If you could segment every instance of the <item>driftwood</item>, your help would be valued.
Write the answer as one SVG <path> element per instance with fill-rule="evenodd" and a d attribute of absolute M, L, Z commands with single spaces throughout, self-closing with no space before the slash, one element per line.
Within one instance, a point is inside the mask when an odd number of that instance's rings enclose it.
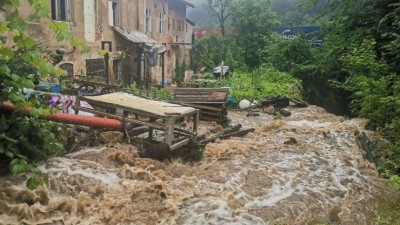
<path fill-rule="evenodd" d="M 294 106 L 297 107 L 306 107 L 309 105 L 307 103 L 300 101 L 290 98 L 289 100 L 295 104 Z"/>
<path fill-rule="evenodd" d="M 265 100 L 261 102 L 261 106 L 266 107 L 272 106 L 276 108 L 285 108 L 290 105 L 288 104 L 291 102 L 295 104 L 292 106 L 299 107 L 306 107 L 308 106 L 307 103 L 293 99 L 294 98 L 282 97 L 273 97 L 271 98 L 265 99 Z"/>
<path fill-rule="evenodd" d="M 140 127 L 131 128 L 133 129 L 129 130 L 129 134 L 132 136 L 137 136 L 141 134 L 146 133 L 149 131 L 149 127 L 147 126 L 138 126 Z"/>
<path fill-rule="evenodd" d="M 376 146 L 374 142 L 370 140 L 366 133 L 357 131 L 356 136 L 356 140 L 358 145 L 361 150 L 363 157 L 370 162 L 373 163 L 378 166 L 378 164 L 379 164 L 376 150 Z"/>
<path fill-rule="evenodd" d="M 213 142 L 218 139 L 225 139 L 230 137 L 234 137 L 243 136 L 251 132 L 253 132 L 256 130 L 253 128 L 248 128 L 250 129 L 240 130 L 236 131 L 227 133 L 222 132 L 200 142 L 202 144 L 206 144 L 210 142 Z"/>
<path fill-rule="evenodd" d="M 242 126 L 241 124 L 238 124 L 230 128 L 226 129 L 221 132 L 221 134 L 228 134 L 234 132 L 239 131 Z"/>
<path fill-rule="evenodd" d="M 265 100 L 261 102 L 261 106 L 265 107 L 272 106 L 276 108 L 284 108 L 288 106 L 289 106 L 289 98 L 285 97 L 274 97 Z"/>
<path fill-rule="evenodd" d="M 287 117 L 291 115 L 291 112 L 285 109 L 279 109 L 279 113 L 283 116 Z"/>

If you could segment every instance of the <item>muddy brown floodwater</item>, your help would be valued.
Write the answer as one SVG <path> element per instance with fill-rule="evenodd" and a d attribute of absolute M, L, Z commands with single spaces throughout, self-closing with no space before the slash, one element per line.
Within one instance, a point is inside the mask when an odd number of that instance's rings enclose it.
<path fill-rule="evenodd" d="M 306 108 L 291 108 L 292 116 L 277 121 L 264 113 L 259 117 L 246 117 L 246 112 L 230 112 L 229 116 L 234 124 L 241 123 L 245 127 L 254 127 L 257 131 L 244 137 L 232 138 L 208 144 L 205 149 L 203 159 L 195 163 L 184 163 L 179 160 L 169 163 L 139 157 L 137 151 L 133 146 L 121 145 L 86 149 L 62 157 L 50 159 L 41 165 L 42 172 L 49 174 L 50 184 L 32 191 L 25 188 L 26 175 L 15 178 L 2 178 L 0 190 L 0 224 L 18 224 L 22 222 L 33 224 L 171 224 L 316 224 L 324 223 L 337 224 L 373 224 L 378 205 L 395 194 L 386 181 L 378 176 L 373 165 L 364 160 L 355 140 L 354 134 L 356 130 L 362 130 L 365 121 L 358 119 L 347 119 L 329 114 L 322 109 L 314 106 Z"/>

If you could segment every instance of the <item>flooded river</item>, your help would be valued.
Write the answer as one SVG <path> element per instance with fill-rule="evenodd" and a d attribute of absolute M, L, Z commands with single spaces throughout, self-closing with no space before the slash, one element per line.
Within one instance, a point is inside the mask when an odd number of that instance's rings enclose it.
<path fill-rule="evenodd" d="M 240 123 L 245 127 L 255 127 L 256 131 L 244 137 L 237 137 L 208 144 L 205 149 L 203 159 L 195 163 L 184 163 L 177 158 L 173 163 L 140 158 L 134 146 L 118 145 L 81 150 L 63 157 L 50 159 L 41 166 L 42 171 L 49 175 L 50 183 L 48 187 L 31 191 L 25 188 L 23 176 L 2 182 L 0 189 L 0 224 L 18 224 L 24 222 L 31 224 L 136 224 L 140 225 L 165 224 L 272 224 L 373 224 L 378 204 L 390 198 L 393 193 L 386 181 L 378 176 L 373 165 L 363 159 L 361 152 L 355 141 L 354 133 L 362 128 L 365 121 L 358 119 L 347 119 L 329 114 L 322 109 L 314 106 L 306 108 L 291 108 L 292 116 L 275 121 L 272 116 L 263 114 L 259 117 L 246 117 L 246 112 L 230 112 L 229 116 L 233 124 Z M 206 133 L 208 124 L 201 129 Z"/>

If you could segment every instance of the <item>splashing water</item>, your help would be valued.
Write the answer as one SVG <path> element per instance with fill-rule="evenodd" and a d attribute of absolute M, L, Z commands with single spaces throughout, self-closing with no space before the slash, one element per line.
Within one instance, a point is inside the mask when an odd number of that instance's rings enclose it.
<path fill-rule="evenodd" d="M 255 127 L 258 131 L 241 138 L 233 138 L 208 144 L 204 153 L 204 157 L 200 162 L 187 164 L 175 159 L 174 163 L 162 162 L 138 157 L 137 151 L 133 146 L 119 145 L 88 149 L 62 157 L 50 159 L 41 166 L 42 172 L 49 174 L 50 186 L 31 191 L 23 187 L 21 181 L 24 177 L 3 181 L 0 190 L 0 224 L 17 224 L 22 221 L 31 224 L 274 224 L 318 224 L 323 223 L 346 224 L 372 224 L 379 203 L 395 194 L 388 184 L 378 176 L 373 165 L 364 160 L 354 138 L 354 132 L 363 126 L 364 121 L 355 119 L 349 120 L 329 114 L 317 107 L 312 106 L 304 109 L 292 109 L 292 116 L 276 121 L 264 114 L 260 117 L 246 117 L 246 112 L 230 112 L 229 117 L 236 123 L 242 123 L 244 127 Z"/>

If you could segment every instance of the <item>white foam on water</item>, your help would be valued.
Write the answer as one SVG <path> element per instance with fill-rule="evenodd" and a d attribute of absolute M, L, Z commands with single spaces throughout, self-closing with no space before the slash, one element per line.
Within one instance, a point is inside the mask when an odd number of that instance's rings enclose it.
<path fill-rule="evenodd" d="M 245 204 L 245 207 L 249 208 L 258 207 L 270 207 L 274 206 L 281 201 L 291 196 L 295 191 L 294 187 L 292 186 L 293 184 L 293 179 L 289 179 L 284 182 L 278 181 L 274 181 L 273 185 L 269 188 L 264 191 L 265 195 L 261 197 L 257 197 Z"/>
<path fill-rule="evenodd" d="M 62 157 L 55 157 L 57 158 L 52 158 L 47 161 L 46 164 L 39 166 L 39 168 L 43 173 L 47 173 L 53 179 L 61 176 L 62 175 L 80 175 L 84 177 L 94 179 L 99 181 L 105 184 L 112 185 L 117 184 L 120 179 L 116 174 L 116 170 L 112 170 L 103 168 L 103 166 L 95 162 L 91 161 L 71 159 Z M 91 164 L 89 166 L 84 164 Z"/>
<path fill-rule="evenodd" d="M 287 121 L 287 124 L 292 126 L 305 127 L 319 128 L 324 127 L 328 127 L 332 125 L 334 123 L 330 122 L 320 122 L 317 120 L 311 120 L 313 121 L 307 120 L 301 120 L 297 121 Z"/>
<path fill-rule="evenodd" d="M 66 176 L 79 175 L 113 187 L 107 189 L 99 200 L 103 201 L 102 209 L 107 205 L 110 213 L 127 212 L 123 217 L 129 217 L 128 213 L 137 213 L 144 216 L 157 212 L 140 212 L 141 203 L 166 205 L 156 217 L 160 217 L 158 224 L 245 224 L 279 224 L 279 219 L 288 219 L 282 224 L 295 224 L 300 220 L 299 224 L 315 224 L 314 221 L 303 220 L 306 216 L 315 217 L 322 216 L 322 221 L 329 221 L 328 208 L 338 208 L 340 215 L 353 213 L 362 215 L 354 216 L 355 222 L 365 221 L 371 206 L 362 208 L 366 201 L 374 197 L 375 182 L 356 165 L 362 158 L 354 139 L 353 132 L 358 122 L 347 121 L 341 122 L 339 127 L 336 122 L 322 122 L 315 119 L 311 120 L 288 121 L 274 132 L 263 133 L 241 138 L 230 138 L 232 147 L 236 143 L 243 145 L 243 154 L 235 152 L 221 160 L 205 161 L 200 165 L 193 165 L 193 169 L 180 164 L 177 168 L 186 168 L 194 170 L 187 173 L 167 169 L 174 166 L 166 164 L 149 170 L 143 168 L 152 180 L 135 180 L 119 178 L 117 174 L 120 168 L 106 167 L 93 161 L 76 159 L 82 154 L 102 152 L 105 148 L 91 148 L 78 152 L 69 154 L 62 158 L 52 158 L 40 167 L 43 172 L 49 174 L 50 179 Z M 96 210 L 89 218 L 74 218 L 78 225 L 89 221 L 101 222 L 95 219 L 103 218 L 107 211 Z M 131 197 L 144 198 L 140 202 L 125 211 L 122 202 L 131 202 Z M 293 136 L 298 142 L 290 145 L 283 144 L 286 139 Z M 73 190 L 75 185 L 68 180 L 63 183 Z M 253 126 L 255 118 L 250 118 L 246 124 Z M 154 175 L 161 171 L 166 173 L 165 177 Z M 160 198 L 157 194 L 160 190 L 167 198 Z M 159 186 L 152 184 L 153 178 L 160 182 Z M 147 200 L 146 195 L 153 196 L 155 200 Z M 128 171 L 138 169 L 133 164 Z M 176 213 L 166 210 L 176 207 Z M 352 210 L 349 203 L 358 205 Z M 136 224 L 133 219 L 125 224 Z M 99 206 L 94 203 L 89 210 Z M 124 191 L 124 195 L 119 196 L 119 191 Z M 257 146 L 249 150 L 246 146 Z M 302 112 L 293 115 L 298 118 Z M 242 119 L 247 120 L 243 113 Z M 204 170 L 210 167 L 214 170 Z M 131 192 L 125 190 L 136 190 Z M 111 206 L 106 204 L 112 202 Z"/>
<path fill-rule="evenodd" d="M 106 147 L 97 147 L 93 148 L 88 148 L 84 149 L 74 152 L 66 154 L 65 157 L 70 158 L 75 158 L 75 157 L 89 153 L 96 153 L 101 152 L 107 149 Z"/>
<path fill-rule="evenodd" d="M 369 190 L 369 186 L 373 186 L 372 182 L 360 172 L 354 163 L 356 160 L 348 160 L 349 165 L 342 162 L 341 158 L 354 159 L 354 153 L 348 148 L 355 147 L 354 138 L 349 131 L 333 131 L 329 133 L 329 140 L 320 140 L 321 137 L 315 136 L 303 140 L 309 145 L 317 149 L 317 152 L 272 152 L 265 157 L 252 159 L 245 163 L 246 158 L 238 157 L 234 160 L 233 164 L 237 167 L 241 167 L 237 172 L 228 174 L 225 172 L 219 172 L 224 176 L 229 176 L 226 182 L 219 185 L 219 190 L 227 190 L 232 192 L 236 199 L 245 199 L 245 204 L 240 210 L 247 211 L 251 209 L 270 207 L 285 207 L 284 204 L 293 205 L 305 205 L 300 198 L 300 202 L 293 202 L 296 198 L 291 198 L 291 196 L 304 196 L 304 198 L 311 198 L 315 205 L 312 207 L 331 207 L 340 204 L 347 196 L 351 195 L 352 185 L 364 190 Z M 255 169 L 250 168 L 249 165 L 256 166 L 257 170 L 268 171 L 272 171 L 269 175 L 273 180 L 273 184 L 268 187 L 264 187 L 262 196 L 253 197 L 242 189 L 245 181 L 243 177 L 250 171 Z M 333 125 L 329 122 L 318 124 L 315 120 L 307 125 L 314 127 L 325 127 Z M 279 132 L 274 135 L 279 139 L 283 139 L 285 136 L 283 132 Z M 364 200 L 372 195 L 365 193 L 362 197 L 358 197 L 358 201 Z M 220 213 L 223 218 L 227 216 L 225 211 Z M 206 220 L 198 220 L 195 224 L 199 224 Z M 195 209 L 189 207 L 184 209 L 190 211 Z M 215 224 L 229 224 L 229 222 L 221 222 Z M 201 198 L 197 201 L 204 203 Z M 297 125 L 304 126 L 302 122 Z M 217 200 L 222 200 L 221 198 L 215 197 Z M 203 183 L 203 187 L 208 185 Z M 213 213 L 221 212 L 217 210 Z"/>
<path fill-rule="evenodd" d="M 249 225 L 266 224 L 261 218 L 250 214 L 245 211 L 236 211 L 232 210 L 228 203 L 224 200 L 220 198 L 214 197 L 204 197 L 200 199 L 192 200 L 189 205 L 182 210 L 182 224 L 188 224 L 197 225 L 210 224 L 239 225 L 237 224 L 245 225 Z"/>

